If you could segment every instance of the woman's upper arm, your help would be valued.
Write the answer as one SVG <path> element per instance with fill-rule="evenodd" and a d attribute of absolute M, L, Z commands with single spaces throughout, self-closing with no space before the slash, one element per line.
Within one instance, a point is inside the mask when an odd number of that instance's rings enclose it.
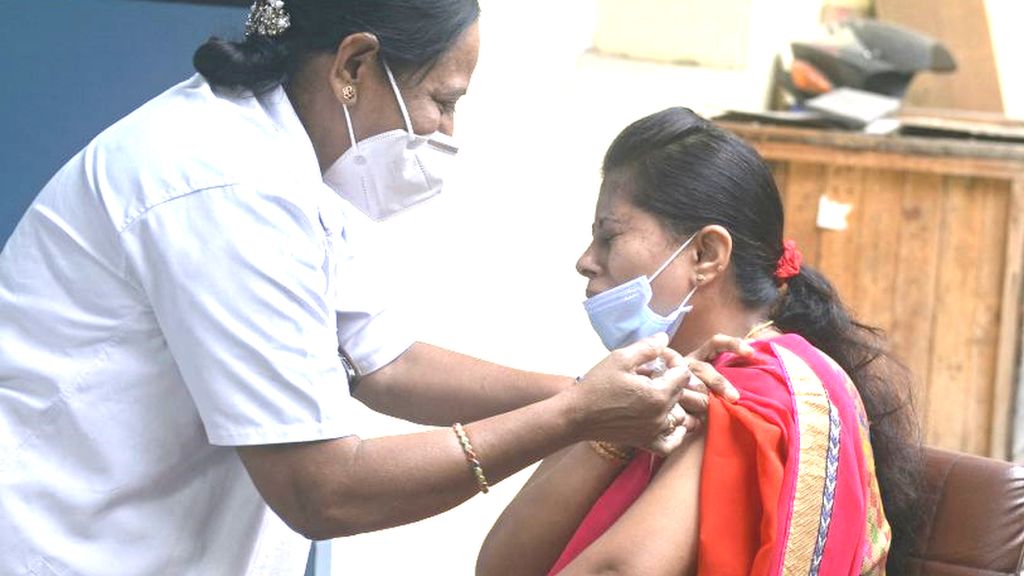
<path fill-rule="evenodd" d="M 690 439 L 668 457 L 655 477 L 636 501 L 611 528 L 589 547 L 560 574 L 564 576 L 598 573 L 621 574 L 642 574 L 654 576 L 675 576 L 695 573 L 697 562 L 700 478 L 704 447 L 704 435 L 699 435 Z"/>

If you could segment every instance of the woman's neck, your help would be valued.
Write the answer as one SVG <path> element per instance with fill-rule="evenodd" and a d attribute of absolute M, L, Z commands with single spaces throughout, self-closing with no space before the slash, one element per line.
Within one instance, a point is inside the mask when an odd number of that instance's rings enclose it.
<path fill-rule="evenodd" d="M 749 337 L 753 338 L 762 337 L 777 331 L 770 327 L 765 327 L 750 335 L 750 330 L 762 324 L 767 320 L 768 308 L 750 309 L 737 302 L 727 305 L 706 302 L 702 307 L 700 302 L 695 302 L 693 311 L 685 318 L 682 326 L 670 343 L 671 347 L 683 354 L 689 353 L 713 336 L 722 334 L 739 338 Z"/>

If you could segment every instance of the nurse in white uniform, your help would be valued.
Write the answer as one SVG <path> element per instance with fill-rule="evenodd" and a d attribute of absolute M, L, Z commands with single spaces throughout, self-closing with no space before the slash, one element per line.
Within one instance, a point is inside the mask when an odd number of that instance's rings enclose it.
<path fill-rule="evenodd" d="M 378 220 L 433 195 L 456 148 L 452 141 L 454 104 L 466 90 L 478 53 L 476 0 L 257 0 L 242 43 L 211 40 L 194 55 L 199 74 L 162 94 L 100 134 L 57 173 L 32 204 L 0 255 L 0 574 L 301 574 L 309 542 L 402 524 L 442 512 L 551 452 L 585 438 L 642 446 L 678 436 L 683 427 L 677 402 L 702 399 L 684 388 L 687 361 L 667 350 L 665 337 L 652 337 L 610 355 L 573 386 L 571 379 L 509 369 L 414 341 L 401 317 L 386 308 L 350 233 L 354 208 Z M 353 402 L 339 344 L 361 377 L 353 395 L 376 410 L 445 428 L 408 436 L 361 440 L 347 415 Z M 636 368 L 657 357 L 671 367 L 659 378 Z"/>

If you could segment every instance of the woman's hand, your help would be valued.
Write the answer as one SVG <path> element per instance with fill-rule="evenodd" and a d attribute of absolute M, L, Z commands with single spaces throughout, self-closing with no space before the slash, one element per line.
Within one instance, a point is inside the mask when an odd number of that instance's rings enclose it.
<path fill-rule="evenodd" d="M 721 354 L 729 352 L 742 356 L 751 356 L 755 351 L 745 339 L 719 334 L 709 339 L 697 349 L 685 356 L 684 360 L 691 374 L 679 403 L 687 415 L 682 421 L 682 426 L 686 432 L 698 429 L 706 416 L 708 405 L 708 394 L 713 393 L 733 403 L 739 398 L 739 391 L 713 367 L 711 362 Z"/>

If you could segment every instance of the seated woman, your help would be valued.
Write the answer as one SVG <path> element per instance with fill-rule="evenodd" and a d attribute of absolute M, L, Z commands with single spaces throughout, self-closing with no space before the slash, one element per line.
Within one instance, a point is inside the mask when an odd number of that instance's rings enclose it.
<path fill-rule="evenodd" d="M 754 356 L 723 355 L 715 365 L 741 392 L 735 402 L 712 396 L 703 433 L 693 433 L 665 460 L 646 452 L 600 442 L 575 445 L 545 460 L 493 527 L 478 558 L 477 574 L 778 575 L 829 575 L 884 574 L 887 568 L 898 574 L 899 550 L 912 539 L 912 520 L 920 475 L 916 425 L 906 371 L 888 355 L 880 333 L 852 319 L 826 278 L 803 263 L 795 244 L 783 240 L 783 207 L 769 169 L 756 152 L 738 138 L 683 108 L 672 108 L 635 122 L 617 137 L 606 154 L 591 243 L 576 267 L 588 280 L 586 308 L 605 345 L 616 346 L 659 324 L 675 332 L 670 345 L 684 354 L 716 333 L 754 338 Z"/>

